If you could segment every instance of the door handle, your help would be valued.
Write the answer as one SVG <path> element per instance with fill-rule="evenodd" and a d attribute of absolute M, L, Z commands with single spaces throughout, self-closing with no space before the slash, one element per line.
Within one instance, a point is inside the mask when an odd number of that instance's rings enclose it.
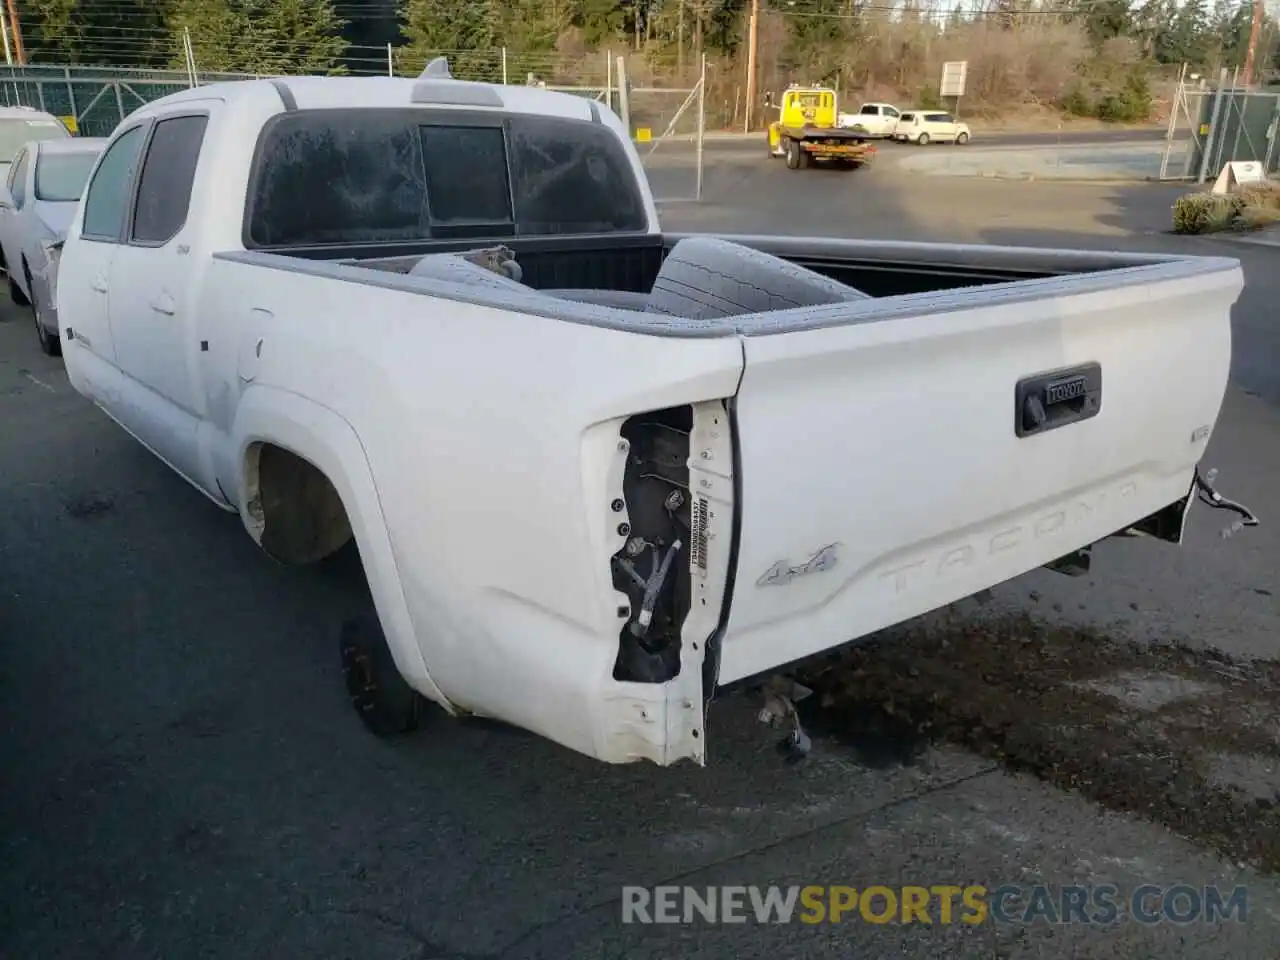
<path fill-rule="evenodd" d="M 106 293 L 108 289 L 106 278 L 100 275 L 94 277 L 91 281 L 91 287 L 95 292 Z"/>
<path fill-rule="evenodd" d="M 176 309 L 176 305 L 172 296 L 167 293 L 161 293 L 151 301 L 151 307 L 155 311 L 168 316 L 173 316 Z"/>

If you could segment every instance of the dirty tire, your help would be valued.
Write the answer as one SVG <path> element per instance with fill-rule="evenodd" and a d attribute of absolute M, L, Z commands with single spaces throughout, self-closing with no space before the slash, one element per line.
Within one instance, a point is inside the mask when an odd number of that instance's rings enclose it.
<path fill-rule="evenodd" d="M 9 288 L 10 296 L 14 304 L 21 307 L 25 307 L 30 306 L 30 302 L 11 275 L 9 281 Z"/>
<path fill-rule="evenodd" d="M 711 237 L 691 237 L 680 240 L 668 254 L 649 294 L 647 312 L 703 320 L 761 311 L 864 300 L 867 294 L 777 257 L 737 244 Z"/>
<path fill-rule="evenodd" d="M 921 146 L 926 146 L 930 141 L 930 136 L 926 133 L 921 133 L 917 138 L 916 143 Z"/>
<path fill-rule="evenodd" d="M 793 170 L 798 169 L 800 165 L 800 156 L 801 152 L 796 142 L 791 140 L 786 140 L 784 147 L 787 168 Z"/>
<path fill-rule="evenodd" d="M 376 615 L 371 613 L 347 620 L 342 627 L 340 637 L 340 655 L 345 682 L 352 704 L 365 727 L 376 736 L 384 738 L 408 733 L 419 725 L 423 700 L 406 682 L 396 666 Z"/>
<path fill-rule="evenodd" d="M 965 133 L 960 133 L 957 137 L 955 141 L 957 145 L 966 145 L 969 139 L 969 134 Z"/>

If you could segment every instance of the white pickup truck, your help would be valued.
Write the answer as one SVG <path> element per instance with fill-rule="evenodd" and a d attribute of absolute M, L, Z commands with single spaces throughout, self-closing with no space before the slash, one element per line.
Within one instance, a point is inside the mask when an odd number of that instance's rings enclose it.
<path fill-rule="evenodd" d="M 419 78 L 305 78 L 245 81 L 195 88 L 150 103 L 121 122 L 95 168 L 58 262 L 59 331 L 72 384 L 200 491 L 239 518 L 263 551 L 285 564 L 315 563 L 355 539 L 376 608 L 337 628 L 349 690 L 366 724 L 380 735 L 409 730 L 428 700 L 450 713 L 502 719 L 603 761 L 706 762 L 706 714 L 714 694 L 1056 561 L 1081 566 L 1095 541 L 1134 530 L 1177 543 L 1229 377 L 1231 309 L 1243 285 L 1237 261 L 1029 249 L 757 236 L 717 238 L 663 234 L 638 156 L 617 116 L 592 101 L 538 89 L 461 83 L 435 63 Z"/>

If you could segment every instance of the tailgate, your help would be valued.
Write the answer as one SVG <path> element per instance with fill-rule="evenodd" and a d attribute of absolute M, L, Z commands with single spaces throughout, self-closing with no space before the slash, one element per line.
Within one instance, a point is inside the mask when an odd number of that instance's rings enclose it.
<path fill-rule="evenodd" d="M 851 640 L 973 594 L 1097 541 L 1186 496 L 1223 400 L 1231 358 L 1230 311 L 1244 284 L 1239 267 L 1221 259 L 1211 264 L 1179 264 L 882 300 L 870 305 L 873 321 L 744 338 L 745 370 L 737 400 L 741 485 L 739 550 L 731 610 L 721 652 L 720 683 L 729 683 Z"/>

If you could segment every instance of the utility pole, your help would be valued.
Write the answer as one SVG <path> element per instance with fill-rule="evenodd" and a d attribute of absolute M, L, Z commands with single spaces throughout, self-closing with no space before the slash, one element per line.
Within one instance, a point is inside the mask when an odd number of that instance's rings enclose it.
<path fill-rule="evenodd" d="M 746 88 L 744 116 L 744 133 L 750 133 L 753 106 L 756 94 L 756 67 L 758 38 L 759 0 L 752 0 L 749 22 L 749 27 Z"/>
<path fill-rule="evenodd" d="M 21 28 L 16 8 L 16 0 L 7 0 L 7 6 L 10 30 L 12 34 L 15 54 L 18 66 L 26 66 L 25 50 L 23 42 Z"/>
<path fill-rule="evenodd" d="M 1254 0 L 1252 22 L 1250 36 L 1243 73 L 1244 75 L 1243 83 L 1245 87 L 1250 86 L 1253 79 L 1256 51 L 1261 27 L 1264 17 L 1264 0 Z M 10 0 L 11 5 L 14 0 Z"/>

